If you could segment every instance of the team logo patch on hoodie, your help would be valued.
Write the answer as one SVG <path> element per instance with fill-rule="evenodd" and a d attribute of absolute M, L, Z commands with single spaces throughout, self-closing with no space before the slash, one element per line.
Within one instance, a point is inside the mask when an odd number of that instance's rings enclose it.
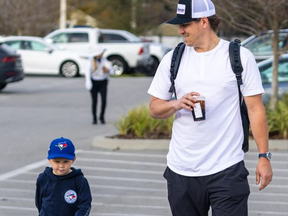
<path fill-rule="evenodd" d="M 77 194 L 76 192 L 72 190 L 68 190 L 65 194 L 64 197 L 65 201 L 70 204 L 72 204 L 76 202 L 77 198 Z"/>

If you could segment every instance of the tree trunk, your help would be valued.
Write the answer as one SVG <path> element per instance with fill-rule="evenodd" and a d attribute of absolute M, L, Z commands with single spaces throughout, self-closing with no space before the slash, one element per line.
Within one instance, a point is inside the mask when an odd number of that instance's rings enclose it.
<path fill-rule="evenodd" d="M 273 111 L 274 110 L 278 101 L 278 71 L 279 53 L 279 45 L 278 47 L 279 41 L 279 33 L 276 29 L 276 31 L 274 31 L 274 36 L 272 36 L 273 58 L 274 56 L 272 68 L 273 69 L 272 74 L 272 86 L 271 84 L 272 90 L 272 94 L 270 107 Z"/>

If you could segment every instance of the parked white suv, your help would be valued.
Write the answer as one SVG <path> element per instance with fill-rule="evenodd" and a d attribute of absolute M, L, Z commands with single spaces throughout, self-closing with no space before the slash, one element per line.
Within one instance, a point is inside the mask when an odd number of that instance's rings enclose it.
<path fill-rule="evenodd" d="M 103 38 L 103 42 L 106 43 L 129 42 L 134 43 L 141 42 L 145 42 L 145 40 L 140 38 L 133 34 L 129 32 L 124 30 L 106 29 L 101 29 L 102 36 Z M 172 50 L 172 47 L 159 43 L 146 41 L 146 43 L 149 43 L 150 53 L 151 56 L 153 61 L 153 64 L 147 75 L 154 75 L 159 64 L 165 54 Z"/>
<path fill-rule="evenodd" d="M 63 49 L 70 50 L 77 50 L 82 52 L 86 50 L 89 53 L 93 53 L 93 50 L 100 44 L 107 49 L 103 55 L 107 58 L 112 62 L 113 68 L 113 73 L 116 75 L 120 75 L 123 73 L 129 73 L 135 70 L 143 73 L 147 73 L 151 69 L 152 63 L 149 51 L 149 44 L 139 41 L 132 43 L 128 43 L 124 41 L 112 41 L 106 42 L 102 34 L 102 29 L 94 28 L 69 28 L 65 29 L 59 29 L 52 32 L 43 38 L 46 40 L 46 41 L 58 46 Z"/>

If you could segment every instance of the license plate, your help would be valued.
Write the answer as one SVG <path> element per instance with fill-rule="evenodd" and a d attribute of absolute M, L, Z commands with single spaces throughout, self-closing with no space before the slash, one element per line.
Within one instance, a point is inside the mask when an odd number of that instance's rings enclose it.
<path fill-rule="evenodd" d="M 16 62 L 16 66 L 17 68 L 21 68 L 22 66 L 21 60 L 17 60 Z"/>

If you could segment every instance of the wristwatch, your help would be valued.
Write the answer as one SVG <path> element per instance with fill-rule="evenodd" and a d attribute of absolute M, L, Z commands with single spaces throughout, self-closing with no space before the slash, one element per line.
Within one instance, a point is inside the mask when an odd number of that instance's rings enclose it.
<path fill-rule="evenodd" d="M 265 153 L 261 153 L 259 154 L 259 158 L 263 157 L 269 160 L 271 160 L 272 157 L 272 153 L 271 152 L 267 152 Z"/>

